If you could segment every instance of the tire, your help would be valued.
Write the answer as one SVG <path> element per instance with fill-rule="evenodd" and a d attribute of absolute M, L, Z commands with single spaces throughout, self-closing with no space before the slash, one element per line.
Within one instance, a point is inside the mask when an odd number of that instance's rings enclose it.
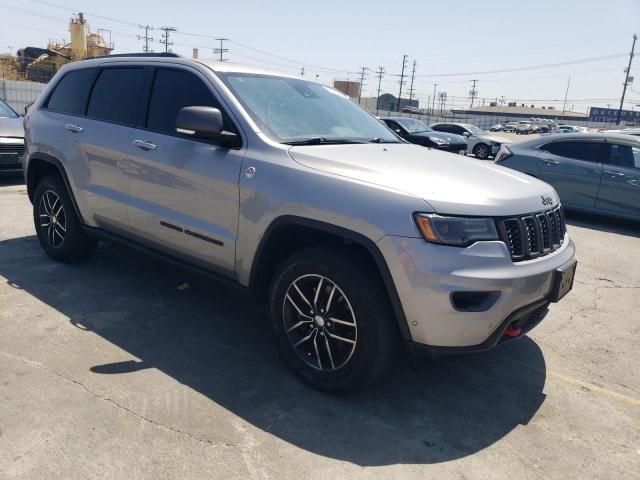
<path fill-rule="evenodd" d="M 381 379 L 395 363 L 399 338 L 387 297 L 376 272 L 367 262 L 355 259 L 345 251 L 325 248 L 308 248 L 295 253 L 281 264 L 272 281 L 269 302 L 270 315 L 280 353 L 287 364 L 304 382 L 320 390 L 333 393 L 361 389 Z"/>
<path fill-rule="evenodd" d="M 474 147 L 473 152 L 476 158 L 481 159 L 483 160 L 488 158 L 489 157 L 490 149 L 486 144 L 480 143 Z"/>
<path fill-rule="evenodd" d="M 98 242 L 95 238 L 88 236 L 82 229 L 81 224 L 77 216 L 68 191 L 62 180 L 58 175 L 44 177 L 38 184 L 34 195 L 33 210 L 34 224 L 39 242 L 41 247 L 48 256 L 58 261 L 65 262 L 73 262 L 83 260 L 92 254 L 96 247 Z"/>

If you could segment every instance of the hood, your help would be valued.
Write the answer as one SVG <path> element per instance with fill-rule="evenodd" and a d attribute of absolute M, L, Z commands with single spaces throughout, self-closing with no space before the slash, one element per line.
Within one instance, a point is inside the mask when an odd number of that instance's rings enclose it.
<path fill-rule="evenodd" d="M 503 136 L 487 134 L 488 135 L 477 136 L 477 138 L 481 138 L 484 140 L 488 140 L 492 142 L 497 143 L 503 144 L 504 143 L 509 144 L 507 143 L 512 143 L 512 139 Z"/>
<path fill-rule="evenodd" d="M 467 140 L 464 136 L 460 135 L 442 132 L 433 131 L 431 132 L 424 132 L 414 133 L 408 134 L 412 136 L 425 137 L 434 137 L 446 140 L 450 143 L 457 144 L 462 143 L 466 144 Z"/>
<path fill-rule="evenodd" d="M 403 192 L 422 199 L 428 203 L 435 212 L 443 214 L 483 216 L 506 216 L 535 212 L 547 209 L 558 204 L 559 198 L 551 186 L 537 179 L 513 170 L 462 156 L 403 143 L 399 144 L 368 144 L 297 146 L 289 148 L 289 155 L 297 162 L 309 168 Z"/>
<path fill-rule="evenodd" d="M 0 117 L 0 137 L 17 137 L 24 138 L 24 132 L 22 120 L 22 117 L 12 118 Z"/>

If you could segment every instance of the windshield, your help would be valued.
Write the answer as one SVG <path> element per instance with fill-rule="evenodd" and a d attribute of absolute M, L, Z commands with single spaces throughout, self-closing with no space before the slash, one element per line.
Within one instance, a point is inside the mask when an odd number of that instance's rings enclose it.
<path fill-rule="evenodd" d="M 17 118 L 18 116 L 8 105 L 1 100 L 0 101 L 0 117 L 7 118 Z"/>
<path fill-rule="evenodd" d="M 347 97 L 329 87 L 303 80 L 267 75 L 240 73 L 219 74 L 257 124 L 271 137 L 280 143 L 305 143 L 309 144 L 383 142 L 398 143 L 398 138 L 376 119 Z"/>
<path fill-rule="evenodd" d="M 465 125 L 465 127 L 471 134 L 476 135 L 484 135 L 486 134 L 485 131 L 473 125 Z"/>
<path fill-rule="evenodd" d="M 429 132 L 433 131 L 432 129 L 422 122 L 418 120 L 412 119 L 398 119 L 397 122 L 402 126 L 410 133 L 414 133 Z"/>

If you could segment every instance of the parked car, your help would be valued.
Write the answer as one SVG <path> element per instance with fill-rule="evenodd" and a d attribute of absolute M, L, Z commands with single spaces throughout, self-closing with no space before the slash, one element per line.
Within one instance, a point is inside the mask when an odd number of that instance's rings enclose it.
<path fill-rule="evenodd" d="M 504 125 L 500 124 L 495 124 L 491 126 L 489 130 L 493 132 L 497 132 L 504 131 Z"/>
<path fill-rule="evenodd" d="M 605 133 L 591 134 L 574 133 L 542 137 L 534 140 L 502 147 L 496 159 L 497 164 L 511 168 L 543 180 L 552 185 L 558 193 L 564 206 L 571 209 L 602 213 L 608 215 L 640 220 L 640 139 L 631 136 Z"/>
<path fill-rule="evenodd" d="M 420 114 L 420 110 L 418 107 L 410 106 L 406 106 L 402 108 L 402 112 L 405 113 Z"/>
<path fill-rule="evenodd" d="M 515 131 L 516 134 L 525 134 L 527 135 L 533 133 L 533 126 L 531 123 L 527 122 L 518 122 L 518 124 Z"/>
<path fill-rule="evenodd" d="M 388 127 L 408 142 L 447 151 L 466 154 L 467 148 L 467 141 L 464 136 L 440 132 L 435 131 L 419 120 L 403 117 L 387 117 L 381 119 Z"/>
<path fill-rule="evenodd" d="M 22 119 L 8 104 L 0 99 L 0 175 L 19 175 L 22 171 L 21 159 L 24 152 L 24 131 Z"/>
<path fill-rule="evenodd" d="M 624 128 L 626 129 L 612 130 L 606 130 L 605 133 L 614 133 L 628 135 L 636 136 L 640 136 L 640 128 Z"/>
<path fill-rule="evenodd" d="M 100 237 L 123 243 L 264 294 L 279 350 L 290 368 L 305 381 L 322 390 L 333 391 L 361 388 L 380 378 L 391 368 L 400 348 L 462 352 L 486 350 L 523 335 L 541 321 L 550 303 L 560 300 L 571 288 L 575 270 L 574 245 L 566 233 L 561 204 L 552 186 L 526 175 L 463 157 L 452 163 L 450 154 L 406 143 L 345 95 L 323 84 L 254 67 L 169 56 L 139 55 L 135 57 L 112 56 L 73 62 L 61 68 L 28 112 L 25 173 L 38 241 L 46 254 L 58 261 L 76 261 L 90 256 Z M 521 243 L 531 212 L 552 228 L 528 230 L 539 243 Z"/>
<path fill-rule="evenodd" d="M 503 126 L 503 131 L 506 132 L 515 132 L 515 130 L 517 127 L 517 123 L 515 122 L 505 122 Z"/>
<path fill-rule="evenodd" d="M 464 135 L 467 139 L 467 153 L 472 154 L 479 159 L 485 159 L 495 155 L 498 151 L 502 143 L 508 143 L 512 142 L 508 138 L 492 135 L 474 125 L 458 123 L 438 123 L 430 126 L 435 131 Z"/>
<path fill-rule="evenodd" d="M 554 133 L 580 133 L 580 131 L 577 127 L 569 125 L 559 124 L 551 131 Z"/>

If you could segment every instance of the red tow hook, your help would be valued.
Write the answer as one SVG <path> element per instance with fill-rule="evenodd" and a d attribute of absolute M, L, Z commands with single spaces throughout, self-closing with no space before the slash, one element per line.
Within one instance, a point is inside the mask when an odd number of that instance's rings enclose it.
<path fill-rule="evenodd" d="M 520 335 L 522 331 L 522 328 L 518 326 L 512 325 L 510 325 L 506 330 L 504 334 L 505 336 L 512 337 L 516 337 Z"/>

